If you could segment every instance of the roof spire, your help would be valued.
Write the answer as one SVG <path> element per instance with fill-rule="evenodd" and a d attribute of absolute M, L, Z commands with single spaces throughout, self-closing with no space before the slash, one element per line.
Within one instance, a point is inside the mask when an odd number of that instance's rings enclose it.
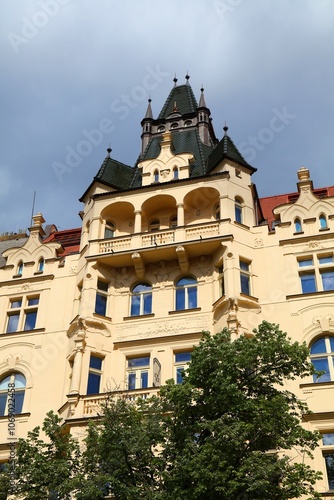
<path fill-rule="evenodd" d="M 173 110 L 173 112 L 178 112 L 179 111 L 179 107 L 178 109 L 176 101 L 174 101 Z"/>
<path fill-rule="evenodd" d="M 225 120 L 225 124 L 223 128 L 224 132 L 224 136 L 227 136 L 228 126 L 227 127 L 226 122 Z"/>
<path fill-rule="evenodd" d="M 145 116 L 145 119 L 153 119 L 152 109 L 151 107 L 151 103 L 152 101 L 150 97 L 148 100 L 148 104 Z"/>
<path fill-rule="evenodd" d="M 201 90 L 201 94 L 199 102 L 199 107 L 207 107 L 204 95 L 204 92 L 203 83 L 202 86 L 200 90 Z"/>
<path fill-rule="evenodd" d="M 189 81 L 190 77 L 188 73 L 188 69 L 187 72 L 187 73 L 185 77 L 186 81 L 186 84 L 189 84 Z"/>
<path fill-rule="evenodd" d="M 176 73 L 173 80 L 174 82 L 174 86 L 175 88 L 178 80 L 176 77 Z"/>
<path fill-rule="evenodd" d="M 107 158 L 110 158 L 110 154 L 112 150 L 110 146 L 110 142 L 109 144 L 109 148 L 108 146 L 107 151 L 108 155 L 107 153 Z"/>

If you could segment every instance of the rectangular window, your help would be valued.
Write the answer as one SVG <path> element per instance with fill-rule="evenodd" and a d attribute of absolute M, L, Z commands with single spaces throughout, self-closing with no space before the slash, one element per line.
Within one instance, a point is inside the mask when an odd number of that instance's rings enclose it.
<path fill-rule="evenodd" d="M 97 289 L 95 307 L 95 313 L 104 316 L 106 316 L 107 307 L 108 289 L 108 283 L 98 280 L 97 285 Z"/>
<path fill-rule="evenodd" d="M 219 281 L 219 288 L 220 296 L 221 296 L 225 295 L 225 291 L 224 276 L 224 267 L 222 266 L 220 266 L 218 271 L 219 271 L 218 279 Z"/>
<path fill-rule="evenodd" d="M 100 391 L 100 385 L 102 374 L 102 364 L 103 358 L 91 354 L 90 359 L 88 378 L 87 389 L 87 394 L 98 394 Z"/>
<path fill-rule="evenodd" d="M 181 384 L 183 380 L 184 373 L 187 368 L 187 363 L 189 363 L 191 359 L 191 351 L 186 351 L 182 352 L 179 352 L 174 354 L 175 375 L 175 379 L 177 384 Z"/>
<path fill-rule="evenodd" d="M 323 450 L 323 454 L 325 462 L 327 475 L 328 487 L 329 490 L 334 490 L 334 447 L 333 449 L 334 441 L 334 433 L 323 433 L 322 436 L 322 444 L 324 447 L 328 447 L 328 449 Z"/>
<path fill-rule="evenodd" d="M 250 282 L 250 264 L 247 262 L 240 259 L 239 263 L 240 269 L 240 277 L 241 293 L 248 295 L 251 295 Z"/>
<path fill-rule="evenodd" d="M 39 302 L 39 296 L 35 296 L 33 297 L 24 297 L 16 298 L 10 301 L 10 306 L 7 315 L 6 333 L 11 333 L 19 331 L 27 331 L 34 330 L 36 326 L 38 306 Z"/>
<path fill-rule="evenodd" d="M 149 385 L 149 376 L 150 360 L 150 356 L 139 356 L 141 357 L 127 358 L 127 376 L 128 390 L 147 388 Z"/>
<path fill-rule="evenodd" d="M 313 256 L 306 256 L 298 259 L 298 264 L 299 268 L 304 268 L 299 270 L 299 275 L 302 293 L 310 293 L 334 290 L 334 268 L 333 255 L 319 255 Z"/>

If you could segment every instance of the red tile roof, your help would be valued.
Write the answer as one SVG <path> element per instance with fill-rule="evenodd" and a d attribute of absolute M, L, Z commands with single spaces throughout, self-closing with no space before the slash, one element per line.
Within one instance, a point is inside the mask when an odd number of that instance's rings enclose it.
<path fill-rule="evenodd" d="M 61 244 L 64 249 L 64 252 L 60 253 L 60 256 L 64 256 L 75 253 L 79 253 L 81 233 L 81 228 L 75 228 L 67 230 L 59 231 L 55 231 L 51 233 L 48 237 L 43 240 L 43 243 L 56 242 Z"/>

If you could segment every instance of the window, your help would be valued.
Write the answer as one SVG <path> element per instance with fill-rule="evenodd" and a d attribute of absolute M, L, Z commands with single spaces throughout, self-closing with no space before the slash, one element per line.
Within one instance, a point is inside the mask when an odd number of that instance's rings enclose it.
<path fill-rule="evenodd" d="M 107 305 L 108 291 L 108 283 L 98 280 L 97 285 L 97 289 L 95 305 L 95 313 L 104 316 L 106 316 Z"/>
<path fill-rule="evenodd" d="M 327 291 L 334 290 L 334 264 L 333 255 L 310 255 L 312 256 L 303 257 L 298 260 L 300 282 L 301 284 L 302 293 L 313 293 L 319 291 Z"/>
<path fill-rule="evenodd" d="M 106 221 L 104 235 L 104 239 L 113 238 L 115 234 L 115 225 L 110 221 Z"/>
<path fill-rule="evenodd" d="M 216 220 L 220 220 L 220 206 L 218 203 L 215 208 L 215 218 Z"/>
<path fill-rule="evenodd" d="M 128 390 L 147 388 L 149 383 L 148 378 L 149 374 L 150 360 L 150 356 L 144 355 L 146 356 L 135 357 L 127 359 L 127 376 Z"/>
<path fill-rule="evenodd" d="M 173 122 L 170 126 L 170 129 L 176 129 L 178 127 L 178 123 L 177 122 Z"/>
<path fill-rule="evenodd" d="M 326 216 L 323 214 L 322 213 L 319 217 L 320 230 L 321 229 L 327 229 L 327 223 Z"/>
<path fill-rule="evenodd" d="M 7 313 L 7 320 L 6 333 L 12 333 L 18 331 L 23 331 L 34 330 L 35 328 L 37 317 L 37 306 L 39 302 L 39 296 L 33 297 L 21 297 L 10 300 L 10 307 Z"/>
<path fill-rule="evenodd" d="M 242 207 L 243 203 L 241 199 L 239 198 L 235 198 L 235 221 L 239 223 L 243 223 L 242 212 Z"/>
<path fill-rule="evenodd" d="M 102 374 L 102 364 L 103 358 L 91 354 L 90 358 L 88 378 L 87 389 L 87 394 L 98 394 L 100 391 L 100 385 Z"/>
<path fill-rule="evenodd" d="M 294 222 L 295 232 L 298 233 L 302 232 L 302 224 L 300 218 L 296 218 Z"/>
<path fill-rule="evenodd" d="M 311 344 L 310 351 L 310 359 L 316 370 L 325 372 L 321 376 L 313 375 L 313 381 L 317 383 L 324 382 L 334 381 L 334 367 L 333 363 L 334 355 L 334 337 L 327 336 L 320 338 Z"/>
<path fill-rule="evenodd" d="M 250 263 L 240 259 L 239 263 L 240 267 L 240 277 L 241 293 L 248 295 L 251 295 L 250 282 L 250 275 L 251 277 L 250 270 Z"/>
<path fill-rule="evenodd" d="M 12 373 L 3 378 L 0 382 L 0 416 L 7 415 L 10 409 L 10 413 L 18 414 L 22 413 L 23 404 L 26 384 L 26 380 L 23 374 L 17 373 Z"/>
<path fill-rule="evenodd" d="M 177 218 L 178 217 L 174 216 L 170 219 L 170 228 L 174 228 L 177 227 Z"/>
<path fill-rule="evenodd" d="M 184 126 L 187 127 L 191 126 L 192 125 L 192 121 L 191 120 L 187 120 L 184 122 Z"/>
<path fill-rule="evenodd" d="M 134 287 L 132 291 L 131 302 L 131 307 L 130 316 L 138 316 L 142 315 L 151 314 L 152 310 L 152 286 L 147 283 L 140 283 Z"/>
<path fill-rule="evenodd" d="M 39 259 L 38 264 L 37 271 L 39 272 L 43 272 L 44 270 L 44 266 L 45 262 L 43 257 Z"/>
<path fill-rule="evenodd" d="M 325 462 L 327 475 L 328 487 L 329 490 L 334 490 L 334 433 L 323 433 L 322 436 L 322 446 L 328 448 L 323 450 L 323 454 Z"/>
<path fill-rule="evenodd" d="M 160 133 L 165 131 L 165 126 L 162 125 L 158 127 L 157 131 L 160 132 Z"/>
<path fill-rule="evenodd" d="M 154 182 L 159 182 L 159 171 L 157 170 L 155 170 L 153 175 L 154 179 Z"/>
<path fill-rule="evenodd" d="M 223 265 L 221 266 L 220 266 L 218 270 L 219 274 L 218 273 L 219 289 L 220 296 L 226 295 L 225 294 L 224 277 L 224 269 Z"/>
<path fill-rule="evenodd" d="M 176 310 L 183 310 L 195 308 L 197 307 L 197 282 L 195 278 L 189 277 L 184 277 L 179 280 L 176 284 Z"/>
<path fill-rule="evenodd" d="M 178 169 L 179 168 L 175 167 L 173 169 L 173 179 L 178 179 L 179 175 Z"/>
<path fill-rule="evenodd" d="M 23 271 L 23 263 L 24 262 L 20 261 L 17 266 L 16 274 L 18 275 L 22 275 Z"/>
<path fill-rule="evenodd" d="M 190 351 L 187 351 L 183 352 L 179 352 L 174 354 L 175 375 L 175 379 L 177 384 L 181 384 L 183 380 L 184 372 L 185 372 L 187 368 L 187 364 L 190 362 L 191 358 L 191 353 Z"/>

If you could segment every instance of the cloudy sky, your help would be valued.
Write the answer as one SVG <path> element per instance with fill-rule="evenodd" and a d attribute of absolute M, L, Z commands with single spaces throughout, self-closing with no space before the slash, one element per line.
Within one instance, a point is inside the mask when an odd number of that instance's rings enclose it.
<path fill-rule="evenodd" d="M 333 154 L 334 122 L 334 0 L 17 0 L 0 0 L 1 64 L 0 233 L 29 227 L 34 195 L 36 191 L 34 212 L 42 212 L 48 224 L 55 223 L 59 230 L 80 226 L 78 213 L 82 208 L 79 199 L 100 167 L 110 143 L 114 159 L 133 165 L 140 151 L 140 122 L 145 113 L 148 97 L 152 98 L 153 114 L 157 116 L 173 84 L 174 74 L 181 84 L 188 70 L 195 95 L 199 98 L 202 83 L 217 137 L 222 138 L 225 120 L 229 128 L 229 135 L 249 162 L 259 170 L 253 177 L 260 196 L 267 196 L 296 190 L 297 169 L 304 165 L 309 168 L 316 188 L 334 184 Z"/>

